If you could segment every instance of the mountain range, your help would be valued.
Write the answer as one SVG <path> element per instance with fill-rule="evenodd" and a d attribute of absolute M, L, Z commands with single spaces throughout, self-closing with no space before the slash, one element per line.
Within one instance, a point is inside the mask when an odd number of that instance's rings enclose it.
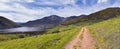
<path fill-rule="evenodd" d="M 89 22 L 96 21 L 94 22 L 99 21 L 101 21 L 110 19 L 116 17 L 120 15 L 120 8 L 118 7 L 113 7 L 115 8 L 110 8 L 104 9 L 100 11 L 93 13 L 89 15 L 84 16 L 80 17 L 82 16 L 78 16 L 79 18 L 65 22 L 65 23 L 62 24 L 67 25 L 78 23 L 81 22 Z"/>
<path fill-rule="evenodd" d="M 26 26 L 33 27 L 37 27 L 50 28 L 58 25 L 64 22 L 78 18 L 78 16 L 71 16 L 66 18 L 55 15 L 51 15 L 51 16 L 44 17 L 44 18 L 32 21 L 28 21 L 27 23 L 24 23 L 21 25 Z"/>
<path fill-rule="evenodd" d="M 42 26 L 50 28 L 48 27 L 53 26 L 55 26 L 60 24 L 65 25 L 75 24 L 75 23 L 87 21 L 100 21 L 109 19 L 117 16 L 120 15 L 120 8 L 118 7 L 113 7 L 115 8 L 110 8 L 104 9 L 100 11 L 93 13 L 89 15 L 85 15 L 75 16 L 71 16 L 66 18 L 55 15 L 50 15 L 52 16 L 45 17 L 41 19 L 36 20 L 27 22 L 27 23 L 22 24 L 22 25 L 27 26 Z"/>
<path fill-rule="evenodd" d="M 21 49 L 19 48 L 26 49 L 65 49 L 63 48 L 67 49 L 66 46 L 67 44 L 68 49 L 73 48 L 73 49 L 75 48 L 90 49 L 88 48 L 94 49 L 120 49 L 120 31 L 120 8 L 114 7 L 115 8 L 110 8 L 104 9 L 100 11 L 93 13 L 89 15 L 85 15 L 75 16 L 68 17 L 66 18 L 55 15 L 50 16 L 42 18 L 43 19 L 33 20 L 35 21 L 30 21 L 26 23 L 22 24 L 22 26 L 26 26 L 31 25 L 31 26 L 36 25 L 38 27 L 39 25 L 43 25 L 45 28 L 46 26 L 51 27 L 48 25 L 54 25 L 52 26 L 59 25 L 57 26 L 47 30 L 44 32 L 33 32 L 34 34 L 39 33 L 44 33 L 43 35 L 39 35 L 37 34 L 37 36 L 33 36 L 29 37 L 29 35 L 25 34 L 26 35 L 21 35 L 22 34 L 26 32 L 19 32 L 20 34 L 20 36 L 22 38 L 16 39 L 17 34 L 8 34 L 10 35 L 5 34 L 1 34 L 0 39 L 0 41 L 4 41 L 0 43 L 0 48 L 3 49 L 14 49 L 12 48 Z M 0 24 L 7 24 L 10 22 L 5 19 L 1 19 L 2 23 Z M 32 29 L 33 31 L 32 27 L 28 27 L 28 30 Z M 76 43 L 71 43 L 71 41 L 74 42 Z M 20 30 L 24 31 L 24 29 L 22 29 Z M 30 32 L 27 33 L 29 33 L 31 34 Z M 83 47 L 86 46 L 85 48 Z M 87 40 L 87 44 L 86 42 Z M 90 44 L 91 46 L 89 46 Z M 92 46 L 92 48 L 90 47 Z M 3 20 L 5 21 L 2 21 Z M 5 22 L 6 21 L 8 22 Z M 28 23 L 30 24 L 27 24 Z M 28 25 L 25 25 L 26 24 Z M 0 26 L 1 27 L 2 25 Z M 82 42 L 79 42 L 80 41 Z"/>
<path fill-rule="evenodd" d="M 67 25 L 74 24 L 78 22 L 93 21 L 100 21 L 105 20 L 116 17 L 116 16 L 120 15 L 120 8 L 119 7 L 115 7 L 113 8 L 109 8 L 96 12 L 89 15 L 85 15 L 75 16 L 66 17 L 66 18 L 59 16 L 55 15 L 51 15 L 43 18 L 31 21 L 25 22 L 27 23 L 22 23 L 18 24 L 8 19 L 1 16 L 0 17 L 0 29 L 9 28 L 11 28 L 21 26 L 34 27 L 49 28 L 59 25 L 63 24 L 61 25 Z"/>
<path fill-rule="evenodd" d="M 0 17 L 0 29 L 12 28 L 17 27 L 21 27 L 19 26 L 21 25 L 17 24 L 11 20 L 8 19 L 1 16 Z"/>

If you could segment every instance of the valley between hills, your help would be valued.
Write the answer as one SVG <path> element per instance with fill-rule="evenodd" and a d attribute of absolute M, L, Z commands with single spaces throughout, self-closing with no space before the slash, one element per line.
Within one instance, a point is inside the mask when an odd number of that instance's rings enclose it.
<path fill-rule="evenodd" d="M 120 8 L 118 7 L 112 7 L 114 8 L 110 8 L 104 9 L 100 11 L 93 13 L 89 15 L 72 16 L 72 17 L 65 18 L 54 15 L 50 16 L 40 19 L 32 21 L 30 21 L 26 23 L 20 23 L 20 24 L 6 18 L 2 17 L 0 17 L 0 28 L 2 29 L 6 29 L 21 27 L 39 27 L 43 29 L 45 31 L 35 31 L 37 30 L 32 31 L 28 31 L 20 32 L 22 31 L 16 32 L 7 32 L 1 31 L 0 34 L 0 49 L 120 49 Z"/>

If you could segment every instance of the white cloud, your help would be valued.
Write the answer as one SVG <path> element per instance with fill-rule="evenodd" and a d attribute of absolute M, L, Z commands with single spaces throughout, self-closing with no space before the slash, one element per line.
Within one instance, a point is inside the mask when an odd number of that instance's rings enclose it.
<path fill-rule="evenodd" d="M 86 4 L 86 0 L 83 0 L 83 3 Z"/>
<path fill-rule="evenodd" d="M 31 3 L 36 1 L 34 0 L 0 0 L 0 3 L 13 3 L 18 2 L 22 2 Z"/>
<path fill-rule="evenodd" d="M 98 0 L 98 4 L 99 3 L 107 2 L 109 0 Z"/>
<path fill-rule="evenodd" d="M 23 20 L 19 22 L 25 22 L 29 20 L 33 20 L 34 18 L 31 17 L 35 17 L 33 16 L 40 13 L 38 9 L 38 11 L 36 10 L 29 9 L 17 3 L 13 3 L 15 4 L 11 6 L 12 5 L 3 4 L 5 3 L 0 3 L 0 11 L 9 11 L 11 13 L 8 13 L 0 12 L 0 15 L 8 18 L 15 21 L 19 21 L 20 18 L 24 18 L 20 20 Z M 13 11 L 17 13 L 13 13 L 10 11 Z"/>
<path fill-rule="evenodd" d="M 120 7 L 120 0 L 119 0 L 112 5 L 110 6 L 113 7 Z"/>
<path fill-rule="evenodd" d="M 11 0 L 0 0 L 0 2 L 9 2 Z"/>
<path fill-rule="evenodd" d="M 77 1 L 75 0 L 40 0 L 40 2 L 36 2 L 36 4 L 43 5 L 64 5 L 69 4 L 73 4 Z"/>
<path fill-rule="evenodd" d="M 31 9 L 27 8 L 20 4 L 15 2 L 13 4 L 11 1 L 12 5 L 9 5 L 3 2 L 0 3 L 0 9 L 1 7 L 0 11 L 6 11 L 6 12 L 9 11 L 9 13 L 1 12 L 0 13 L 0 15 L 8 18 L 16 22 L 26 22 L 30 20 L 40 19 L 41 18 L 45 16 L 48 16 L 53 14 L 57 14 L 62 16 L 66 16 L 71 15 L 74 13 L 70 13 L 73 12 L 74 9 L 73 9 L 70 11 L 69 10 L 68 8 L 61 9 L 57 10 L 53 8 L 50 7 L 37 9 Z M 71 3 L 74 1 L 71 0 L 67 0 L 70 2 L 64 1 L 64 3 L 62 4 L 67 4 L 71 2 Z M 58 0 L 61 2 L 58 3 L 62 3 L 63 1 L 63 0 L 61 1 L 62 0 Z M 4 2 L 8 2 L 11 0 L 7 0 Z M 12 11 L 16 12 L 14 13 L 10 11 Z M 21 0 L 17 0 L 15 1 L 19 1 Z M 64 14 L 61 13 L 65 12 L 64 13 Z M 16 0 L 12 0 L 14 1 Z M 50 4 L 52 4 L 51 2 Z M 54 3 L 55 3 L 55 2 L 54 1 Z M 77 12 L 76 11 L 76 13 L 77 13 Z M 22 19 L 21 20 L 21 18 L 22 18 Z"/>
<path fill-rule="evenodd" d="M 22 0 L 20 1 L 29 2 L 34 2 L 34 0 Z"/>

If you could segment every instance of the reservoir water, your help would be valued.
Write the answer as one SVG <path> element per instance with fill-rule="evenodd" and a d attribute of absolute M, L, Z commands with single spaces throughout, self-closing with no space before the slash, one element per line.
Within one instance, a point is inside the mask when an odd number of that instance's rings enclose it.
<path fill-rule="evenodd" d="M 20 27 L 16 28 L 4 29 L 0 30 L 0 32 L 8 33 L 17 32 L 32 32 L 37 31 L 41 31 L 45 30 L 45 29 L 38 27 Z"/>

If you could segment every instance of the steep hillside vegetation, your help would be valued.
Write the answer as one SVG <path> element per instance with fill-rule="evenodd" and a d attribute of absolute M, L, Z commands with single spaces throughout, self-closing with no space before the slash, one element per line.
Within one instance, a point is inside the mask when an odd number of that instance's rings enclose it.
<path fill-rule="evenodd" d="M 77 19 L 71 20 L 64 23 L 62 24 L 64 25 L 75 24 L 81 22 L 79 23 L 84 22 L 96 22 L 97 20 L 97 22 L 110 19 L 115 17 L 119 15 L 120 15 L 120 8 L 116 7 L 117 8 L 113 7 L 115 8 L 109 8 L 96 12 L 89 15 L 78 16 L 80 17 Z"/>
<path fill-rule="evenodd" d="M 0 45 L 0 49 L 63 49 L 63 46 L 75 35 L 79 32 L 80 28 L 77 26 L 76 26 L 70 25 L 72 26 L 65 27 L 61 29 L 58 29 L 62 31 L 58 33 L 51 34 L 48 32 L 50 34 L 46 34 L 39 36 L 35 36 L 26 38 L 13 40 L 5 42 L 1 42 Z"/>
<path fill-rule="evenodd" d="M 90 29 L 92 34 L 98 42 L 99 43 L 98 46 L 99 48 L 104 49 L 120 49 L 120 15 L 119 17 L 111 19 L 111 20 L 104 21 L 93 25 L 89 26 Z"/>

